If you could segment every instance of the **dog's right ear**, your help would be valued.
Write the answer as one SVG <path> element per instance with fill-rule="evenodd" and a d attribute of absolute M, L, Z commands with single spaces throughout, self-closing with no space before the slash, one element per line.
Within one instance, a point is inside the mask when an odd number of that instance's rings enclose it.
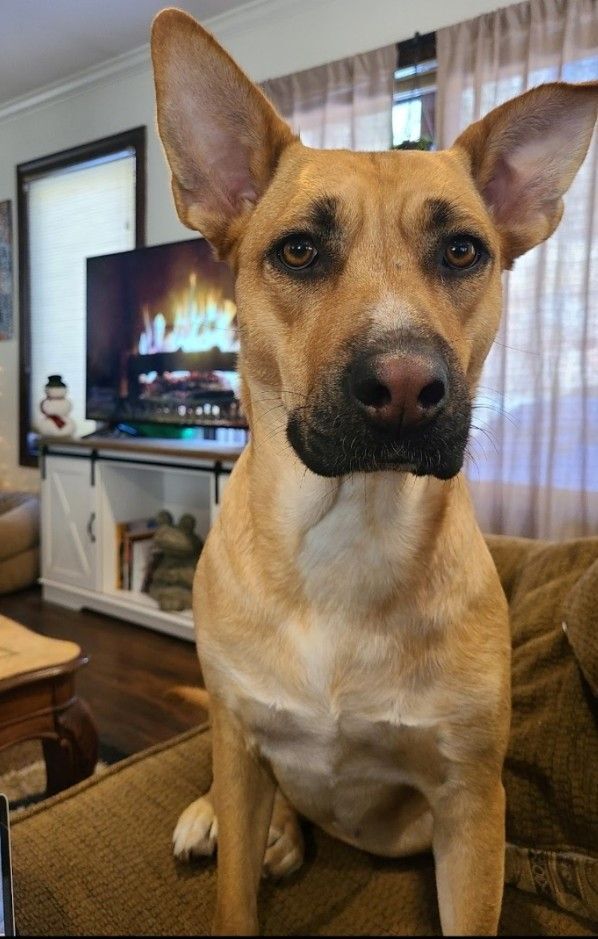
<path fill-rule="evenodd" d="M 157 101 L 158 127 L 172 173 L 173 192 L 179 216 L 185 225 L 202 233 L 221 251 L 228 246 L 232 224 L 252 209 L 269 184 L 283 149 L 296 138 L 265 97 L 209 33 L 190 16 L 177 9 L 166 9 L 157 15 L 152 26 L 151 46 Z"/>

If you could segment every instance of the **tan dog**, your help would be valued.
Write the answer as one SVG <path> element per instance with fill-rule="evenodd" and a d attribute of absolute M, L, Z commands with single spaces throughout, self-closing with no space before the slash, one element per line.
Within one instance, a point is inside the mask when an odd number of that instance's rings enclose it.
<path fill-rule="evenodd" d="M 553 232 L 562 214 L 562 199 L 587 151 L 596 115 L 597 87 L 549 84 L 502 106 L 464 132 L 449 151 L 360 153 L 306 149 L 215 40 L 184 13 L 167 9 L 154 22 L 152 40 L 160 132 L 172 171 L 175 200 L 182 222 L 206 235 L 236 272 L 244 397 L 252 438 L 236 466 L 197 570 L 194 605 L 198 647 L 212 708 L 214 785 L 184 812 L 175 831 L 175 853 L 212 853 L 218 838 L 218 892 L 215 932 L 252 935 L 258 930 L 257 893 L 262 867 L 274 875 L 286 874 L 303 860 L 296 811 L 343 841 L 381 855 L 398 857 L 433 848 L 442 928 L 446 934 L 495 934 L 503 890 L 505 803 L 501 772 L 509 731 L 510 640 L 506 602 L 460 474 L 476 382 L 500 320 L 502 269 Z"/>

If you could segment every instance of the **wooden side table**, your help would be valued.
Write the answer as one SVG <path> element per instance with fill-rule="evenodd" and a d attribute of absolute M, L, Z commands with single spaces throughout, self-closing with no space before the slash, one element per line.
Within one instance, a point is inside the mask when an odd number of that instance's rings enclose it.
<path fill-rule="evenodd" d="M 93 773 L 98 757 L 98 734 L 88 707 L 75 693 L 75 679 L 77 670 L 89 661 L 76 643 L 45 637 L 4 616 L 0 616 L 0 749 L 31 739 L 41 739 L 47 774 L 47 795 L 53 794 L 84 779 Z"/>

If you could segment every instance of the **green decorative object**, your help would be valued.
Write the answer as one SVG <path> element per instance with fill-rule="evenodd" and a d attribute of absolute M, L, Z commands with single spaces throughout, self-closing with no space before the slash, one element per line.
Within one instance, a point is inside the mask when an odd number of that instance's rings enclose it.
<path fill-rule="evenodd" d="M 157 602 L 161 610 L 173 612 L 190 608 L 192 604 L 192 583 L 197 562 L 203 546 L 202 541 L 195 532 L 195 520 L 191 514 L 183 514 L 176 525 L 171 513 L 163 509 L 156 517 L 158 525 L 153 540 L 152 559 L 149 566 L 147 591 Z"/>
<path fill-rule="evenodd" d="M 396 150 L 419 150 L 428 151 L 432 149 L 433 143 L 432 139 L 425 137 L 421 137 L 415 141 L 406 140 L 399 144 L 394 145 L 391 149 Z"/>

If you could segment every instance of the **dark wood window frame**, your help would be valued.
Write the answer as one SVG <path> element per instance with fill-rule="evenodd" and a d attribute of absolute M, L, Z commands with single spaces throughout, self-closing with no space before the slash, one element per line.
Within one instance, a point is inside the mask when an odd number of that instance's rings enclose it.
<path fill-rule="evenodd" d="M 27 436 L 30 429 L 31 389 L 31 324 L 27 184 L 33 180 L 49 173 L 128 149 L 134 149 L 136 162 L 135 225 L 135 248 L 145 246 L 146 182 L 146 129 L 145 125 L 17 165 L 18 260 L 19 268 L 19 460 L 21 466 L 38 467 L 38 457 L 28 453 Z"/>
<path fill-rule="evenodd" d="M 397 56 L 397 68 L 402 68 L 417 65 L 426 61 L 436 58 L 436 32 L 431 32 L 423 35 L 416 33 L 410 39 L 404 40 L 396 44 Z"/>
<path fill-rule="evenodd" d="M 437 68 L 436 33 L 432 32 L 422 35 L 417 32 L 409 39 L 396 43 L 397 56 L 396 61 L 395 87 L 393 97 L 393 107 L 404 99 L 402 95 L 404 85 L 411 83 L 415 91 L 417 86 L 422 80 L 422 72 L 424 84 L 429 76 L 433 73 L 435 85 Z M 434 121 L 436 88 L 428 95 L 423 88 L 421 96 L 415 93 L 413 97 L 421 97 L 424 114 L 428 110 L 432 111 L 427 120 L 422 113 L 422 125 L 431 125 L 430 131 L 426 136 L 435 139 L 436 133 Z M 413 74 L 408 78 L 396 78 L 401 71 L 413 70 Z M 393 140 L 393 148 L 397 148 L 397 142 Z M 418 78 L 418 66 L 422 67 Z M 404 145 L 400 148 L 413 149 Z"/>

